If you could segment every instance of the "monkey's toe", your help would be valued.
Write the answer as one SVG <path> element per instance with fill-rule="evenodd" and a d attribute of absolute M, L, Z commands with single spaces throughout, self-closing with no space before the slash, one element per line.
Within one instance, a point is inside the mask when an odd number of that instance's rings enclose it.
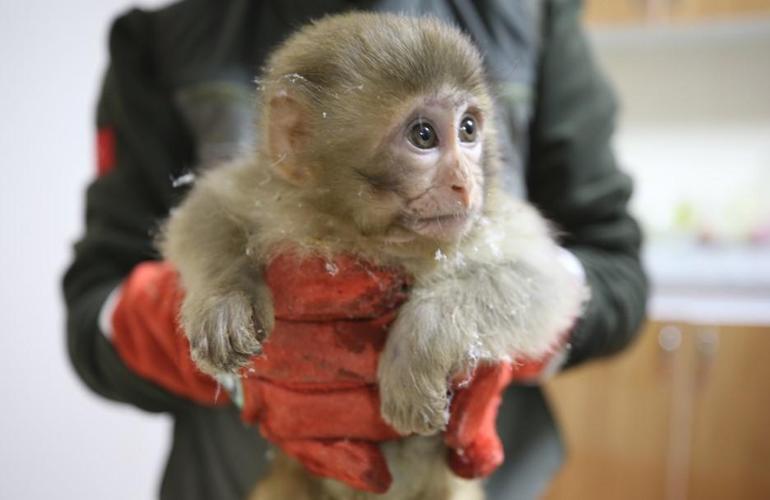
<path fill-rule="evenodd" d="M 191 358 L 202 372 L 212 375 L 227 373 L 237 374 L 241 368 L 248 365 L 252 356 L 256 355 L 261 353 L 261 344 L 248 350 L 240 351 L 233 349 L 215 352 L 208 348 L 208 341 L 205 339 L 197 345 L 191 345 Z"/>
<path fill-rule="evenodd" d="M 259 336 L 254 322 L 252 306 L 248 297 L 239 293 L 225 296 L 212 297 L 188 312 L 184 322 L 186 332 L 190 342 L 192 359 L 203 372 L 214 375 L 224 373 L 236 373 L 249 363 L 251 357 L 262 353 L 262 345 L 260 341 L 264 336 Z"/>
<path fill-rule="evenodd" d="M 429 403 L 424 400 L 419 400 L 412 402 L 401 400 L 400 401 L 383 399 L 381 411 L 384 420 L 398 432 L 404 435 L 416 434 L 429 436 L 444 430 L 448 423 L 448 402 L 436 400 Z"/>

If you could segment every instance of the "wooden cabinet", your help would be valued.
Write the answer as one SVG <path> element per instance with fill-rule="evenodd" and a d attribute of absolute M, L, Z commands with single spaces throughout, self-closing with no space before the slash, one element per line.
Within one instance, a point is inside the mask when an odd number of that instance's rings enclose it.
<path fill-rule="evenodd" d="M 586 21 L 590 24 L 616 24 L 637 23 L 644 22 L 650 14 L 650 8 L 646 2 L 637 0 L 621 0 L 615 1 L 593 0 L 587 0 L 585 3 L 585 15 Z"/>
<path fill-rule="evenodd" d="M 592 24 L 622 24 L 667 21 L 687 21 L 770 15 L 770 0 L 612 0 L 586 0 L 586 20 Z"/>
<path fill-rule="evenodd" d="M 672 0 L 668 9 L 668 13 L 672 18 L 685 20 L 690 19 L 739 17 L 747 17 L 770 13 L 770 1 L 764 0 Z"/>
<path fill-rule="evenodd" d="M 682 324 L 652 324 L 647 327 L 635 345 L 620 356 L 588 364 L 563 374 L 548 383 L 546 389 L 562 429 L 568 451 L 566 463 L 544 498 L 548 500 L 606 500 L 770 499 L 770 328 L 710 327 Z"/>

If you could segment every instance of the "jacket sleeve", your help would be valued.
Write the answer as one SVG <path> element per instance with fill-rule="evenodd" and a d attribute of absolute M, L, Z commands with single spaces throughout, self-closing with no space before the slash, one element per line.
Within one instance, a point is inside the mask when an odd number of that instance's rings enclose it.
<path fill-rule="evenodd" d="M 648 283 L 640 263 L 641 232 L 638 225 L 628 212 L 628 203 L 632 190 L 631 179 L 619 170 L 610 143 L 615 124 L 616 104 L 613 93 L 593 61 L 588 43 L 580 25 L 581 2 L 574 0 L 554 0 L 547 4 L 544 19 L 544 32 L 534 119 L 531 126 L 530 163 L 526 174 L 530 200 L 564 233 L 562 244 L 576 255 L 583 265 L 592 297 L 572 335 L 568 366 L 598 356 L 607 355 L 620 350 L 633 339 L 644 317 Z"/>
<path fill-rule="evenodd" d="M 136 375 L 122 362 L 111 341 L 101 333 L 97 318 L 108 295 L 117 288 L 140 262 L 157 259 L 153 237 L 159 222 L 165 219 L 176 195 L 171 179 L 183 168 L 192 163 L 192 147 L 189 135 L 175 109 L 168 89 L 163 87 L 153 60 L 153 32 L 150 15 L 140 11 L 132 11 L 116 21 L 111 30 L 109 39 L 110 65 L 106 74 L 97 112 L 100 139 L 105 141 L 100 152 L 100 174 L 88 187 L 86 198 L 85 233 L 75 246 L 74 258 L 62 281 L 67 310 L 67 343 L 69 355 L 78 374 L 91 389 L 107 398 L 130 403 L 150 411 L 174 411 L 191 404 Z"/>

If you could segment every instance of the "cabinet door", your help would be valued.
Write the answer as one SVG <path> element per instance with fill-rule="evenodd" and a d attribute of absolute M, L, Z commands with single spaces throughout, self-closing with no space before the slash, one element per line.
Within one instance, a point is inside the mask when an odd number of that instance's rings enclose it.
<path fill-rule="evenodd" d="M 546 389 L 562 428 L 568 451 L 567 461 L 545 497 L 549 500 L 567 500 L 587 498 L 594 500 L 627 499 L 701 500 L 734 499 L 749 500 L 770 498 L 770 329 L 726 328 L 651 324 L 629 350 L 613 359 L 591 363 L 561 375 L 548 383 Z"/>
<path fill-rule="evenodd" d="M 666 21 L 670 20 L 679 21 L 689 21 L 745 17 L 770 14 L 770 0 L 615 0 L 611 1 L 603 0 L 587 0 L 585 10 L 586 18 L 589 23 L 598 25 L 609 24 L 637 24 L 647 22 Z"/>
<path fill-rule="evenodd" d="M 592 362 L 559 375 L 546 385 L 546 390 L 560 425 L 567 449 L 567 460 L 546 498 L 552 500 L 590 499 L 595 500 L 645 500 L 665 498 L 671 420 L 673 416 L 671 403 L 673 399 L 680 399 L 685 388 L 675 382 L 678 376 L 688 371 L 679 352 L 682 339 L 681 329 L 664 331 L 666 350 L 660 348 L 658 326 L 649 325 L 635 344 L 622 354 L 611 359 Z"/>
<path fill-rule="evenodd" d="M 670 16 L 675 19 L 689 20 L 704 19 L 713 19 L 733 17 L 749 17 L 753 15 L 770 13 L 770 0 L 669 0 L 670 4 Z"/>
<path fill-rule="evenodd" d="M 698 356 L 691 450 L 692 454 L 689 481 L 689 498 L 701 500 L 742 499 L 770 499 L 770 329 L 759 329 L 728 327 L 717 329 L 694 327 L 693 334 Z"/>
<path fill-rule="evenodd" d="M 585 3 L 585 15 L 588 22 L 596 24 L 627 23 L 636 23 L 644 21 L 647 16 L 647 6 L 643 0 L 617 0 L 613 1 L 599 0 L 590 0 Z"/>

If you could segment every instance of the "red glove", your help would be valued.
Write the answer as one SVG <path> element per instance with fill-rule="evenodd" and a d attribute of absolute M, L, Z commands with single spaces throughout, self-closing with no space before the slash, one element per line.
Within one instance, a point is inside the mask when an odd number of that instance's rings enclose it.
<path fill-rule="evenodd" d="M 503 447 L 496 430 L 496 418 L 504 389 L 513 381 L 530 381 L 539 375 L 547 361 L 545 360 L 523 361 L 494 365 L 482 365 L 477 368 L 467 386 L 456 389 L 450 408 L 450 419 L 445 435 L 445 443 L 449 449 L 448 462 L 450 467 L 456 475 L 468 479 L 486 477 L 502 464 L 504 457 Z"/>
<path fill-rule="evenodd" d="M 509 383 L 535 383 L 542 379 L 544 373 L 549 372 L 554 362 L 558 366 L 569 336 L 565 332 L 541 359 L 519 358 L 510 363 L 479 366 L 465 384 L 455 383 L 455 391 L 450 410 L 450 419 L 445 435 L 445 443 L 449 449 L 448 462 L 450 467 L 456 475 L 468 479 L 478 478 L 487 476 L 503 463 L 504 457 L 503 447 L 496 430 L 496 419 L 503 392 Z"/>
<path fill-rule="evenodd" d="M 382 420 L 376 385 L 377 361 L 386 339 L 388 326 L 395 319 L 398 307 L 406 300 L 407 278 L 395 271 L 367 266 L 350 257 L 340 256 L 332 263 L 316 258 L 302 260 L 287 254 L 274 259 L 265 270 L 265 278 L 273 294 L 275 326 L 264 346 L 263 355 L 254 358 L 243 382 L 244 402 L 242 416 L 245 421 L 259 423 L 262 434 L 288 454 L 296 458 L 315 474 L 340 480 L 357 489 L 381 493 L 387 491 L 392 479 L 378 445 L 382 441 L 400 437 Z"/>
<path fill-rule="evenodd" d="M 243 417 L 248 422 L 258 422 L 264 435 L 316 474 L 341 480 L 358 489 L 381 493 L 387 490 L 391 478 L 377 442 L 399 437 L 381 418 L 376 386 L 377 358 L 386 340 L 387 328 L 395 317 L 397 308 L 405 299 L 406 279 L 392 271 L 371 268 L 350 257 L 338 257 L 332 265 L 320 259 L 300 259 L 284 254 L 270 263 L 266 271 L 266 280 L 273 293 L 276 322 L 275 327 L 264 347 L 265 356 L 254 358 L 252 369 L 245 372 Z M 503 462 L 504 454 L 495 423 L 502 392 L 511 381 L 526 382 L 536 380 L 551 357 L 550 353 L 541 360 L 518 360 L 508 364 L 479 366 L 467 386 L 456 389 L 444 442 L 450 448 L 448 463 L 457 475 L 468 479 L 488 476 Z"/>
<path fill-rule="evenodd" d="M 154 382 L 174 394 L 207 406 L 228 404 L 229 400 L 223 393 L 220 397 L 218 382 L 198 370 L 191 359 L 189 344 L 177 321 L 180 306 L 183 296 L 175 269 L 166 262 L 149 261 L 137 265 L 122 284 L 114 311 L 111 316 L 112 342 L 122 360 L 134 373 Z"/>
<path fill-rule="evenodd" d="M 275 327 L 264 347 L 264 354 L 254 358 L 252 370 L 244 370 L 242 418 L 247 422 L 259 424 L 263 435 L 317 474 L 338 479 L 362 490 L 385 492 L 392 478 L 377 444 L 382 441 L 399 437 L 380 417 L 376 384 L 377 360 L 398 307 L 406 298 L 407 278 L 397 272 L 362 265 L 352 258 L 340 257 L 331 264 L 317 258 L 301 262 L 288 255 L 275 259 L 266 270 L 266 279 L 273 292 L 276 320 Z M 165 262 L 148 262 L 138 265 L 123 283 L 112 318 L 112 341 L 121 358 L 134 372 L 176 394 L 204 405 L 225 404 L 229 399 L 220 394 L 217 382 L 197 369 L 189 357 L 189 345 L 177 321 L 179 307 L 183 297 L 175 270 Z"/>
<path fill-rule="evenodd" d="M 396 316 L 398 307 L 406 298 L 407 278 L 391 270 L 373 268 L 348 257 L 338 257 L 332 264 L 319 259 L 298 260 L 288 254 L 277 258 L 266 268 L 266 279 L 273 293 L 276 323 L 264 347 L 264 355 L 254 358 L 252 368 L 244 371 L 242 416 L 245 422 L 258 423 L 263 434 L 317 475 L 335 478 L 364 491 L 385 492 L 392 479 L 377 443 L 399 436 L 381 420 L 376 385 L 376 364 L 387 335 L 387 327 Z M 228 398 L 220 397 L 217 382 L 197 370 L 189 357 L 189 346 L 176 321 L 182 297 L 175 271 L 166 263 L 150 262 L 139 265 L 124 283 L 113 317 L 113 342 L 122 359 L 133 371 L 173 392 L 204 405 L 223 404 Z M 543 364 L 532 363 L 479 368 L 469 386 L 456 391 L 445 441 L 451 450 L 448 463 L 462 477 L 477 477 L 489 474 L 503 461 L 502 447 L 494 426 L 501 391 L 515 377 Z"/>

